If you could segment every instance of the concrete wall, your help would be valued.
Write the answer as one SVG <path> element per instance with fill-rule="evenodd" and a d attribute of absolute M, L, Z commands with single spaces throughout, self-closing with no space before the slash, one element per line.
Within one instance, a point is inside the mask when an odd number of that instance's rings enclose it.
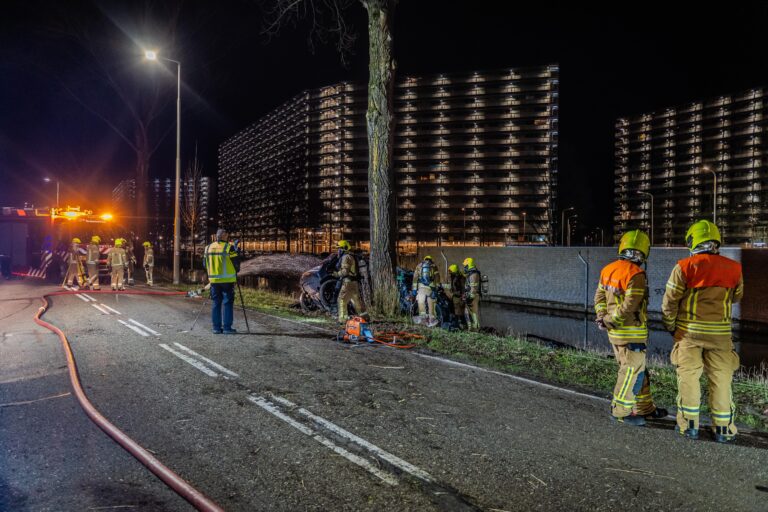
<path fill-rule="evenodd" d="M 616 258 L 616 249 L 604 247 L 521 247 L 427 247 L 419 249 L 419 260 L 429 253 L 440 266 L 441 277 L 445 272 L 445 262 L 441 255 L 442 251 L 450 264 L 455 263 L 460 266 L 464 258 L 473 257 L 480 271 L 489 277 L 489 299 L 498 302 L 510 301 L 537 304 L 553 307 L 566 307 L 583 309 L 585 294 L 585 267 L 578 257 L 579 252 L 589 265 L 589 274 L 587 280 L 587 295 L 590 308 L 601 269 Z M 734 307 L 734 318 L 768 324 L 768 250 L 732 248 L 723 248 L 720 254 L 741 262 L 744 266 L 745 296 L 743 303 Z M 680 248 L 652 248 L 647 270 L 650 290 L 650 312 L 660 312 L 661 302 L 668 277 L 677 261 L 688 256 L 687 250 Z"/>
<path fill-rule="evenodd" d="M 0 222 L 0 254 L 4 254 L 11 257 L 12 267 L 22 267 L 28 265 L 27 254 L 27 249 L 28 227 L 26 223 L 18 222 Z"/>

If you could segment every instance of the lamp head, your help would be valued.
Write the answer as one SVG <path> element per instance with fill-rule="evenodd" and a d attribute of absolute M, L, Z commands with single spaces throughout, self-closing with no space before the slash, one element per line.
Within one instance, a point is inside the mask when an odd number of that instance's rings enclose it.
<path fill-rule="evenodd" d="M 145 58 L 148 60 L 156 61 L 158 57 L 157 56 L 157 52 L 153 50 L 148 50 L 146 51 L 145 52 Z"/>

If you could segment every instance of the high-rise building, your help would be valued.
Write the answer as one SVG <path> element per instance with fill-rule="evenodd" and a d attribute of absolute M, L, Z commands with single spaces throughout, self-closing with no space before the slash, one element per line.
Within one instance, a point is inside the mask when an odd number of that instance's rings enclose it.
<path fill-rule="evenodd" d="M 653 227 L 655 245 L 684 245 L 684 237 L 690 223 L 702 218 L 713 219 L 716 204 L 716 215 L 725 243 L 740 244 L 763 240 L 768 222 L 768 165 L 765 136 L 768 126 L 766 91 L 761 87 L 740 93 L 620 119 L 616 123 L 614 236 L 618 239 L 623 231 L 639 227 L 649 230 Z"/>
<path fill-rule="evenodd" d="M 401 250 L 413 250 L 417 244 L 453 244 L 488 245 L 522 241 L 548 242 L 552 240 L 557 174 L 558 109 L 558 65 L 426 77 L 406 76 L 396 83 L 394 101 L 394 133 L 393 164 L 396 188 L 394 192 L 398 241 Z M 287 249 L 317 252 L 330 249 L 333 240 L 346 238 L 366 247 L 369 235 L 368 146 L 366 126 L 367 86 L 345 82 L 301 93 L 222 144 L 219 150 L 219 210 L 221 221 L 252 249 Z"/>
<path fill-rule="evenodd" d="M 173 198 L 175 185 L 173 179 L 167 178 L 153 178 L 148 183 L 148 237 L 157 240 L 161 247 L 169 246 L 172 242 L 173 230 L 174 204 Z M 192 241 L 188 234 L 189 226 L 184 221 L 184 207 L 192 202 L 193 196 L 197 193 L 197 207 L 195 235 L 196 245 L 200 246 L 206 242 L 211 231 L 214 219 L 215 205 L 213 201 L 215 197 L 214 182 L 213 178 L 202 176 L 196 187 L 186 180 L 182 180 L 180 192 L 182 213 L 182 244 L 188 244 Z M 112 191 L 112 201 L 113 209 L 120 215 L 129 217 L 135 214 L 136 192 L 136 183 L 135 179 L 122 180 Z"/>

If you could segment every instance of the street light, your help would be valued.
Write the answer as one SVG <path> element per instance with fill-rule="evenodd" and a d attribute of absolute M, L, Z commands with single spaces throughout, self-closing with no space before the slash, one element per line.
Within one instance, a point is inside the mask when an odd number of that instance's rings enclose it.
<path fill-rule="evenodd" d="M 181 170 L 180 158 L 181 140 L 180 118 L 181 104 L 181 63 L 178 61 L 159 56 L 156 51 L 148 50 L 145 53 L 145 59 L 152 61 L 162 60 L 173 63 L 177 65 L 177 110 L 176 123 L 177 127 L 176 134 L 176 155 L 175 178 L 174 213 L 173 238 L 173 284 L 179 284 L 180 280 L 180 192 Z"/>
<path fill-rule="evenodd" d="M 653 206 L 654 198 L 651 193 L 643 191 L 638 191 L 638 194 L 648 196 L 650 199 L 650 236 L 651 246 L 655 245 L 654 244 L 654 204 Z"/>
<path fill-rule="evenodd" d="M 567 246 L 570 247 L 571 245 L 571 219 L 577 219 L 579 215 L 574 213 L 573 215 L 569 215 L 567 218 Z"/>
<path fill-rule="evenodd" d="M 59 208 L 59 199 L 60 183 L 58 179 L 56 179 L 56 208 Z M 49 183 L 54 180 L 48 177 L 46 177 L 42 179 L 44 182 Z"/>
<path fill-rule="evenodd" d="M 713 182 L 713 223 L 716 224 L 717 222 L 717 175 L 715 171 L 711 169 L 707 166 L 703 166 L 702 169 L 703 171 L 711 173 L 713 176 L 714 181 Z"/>
<path fill-rule="evenodd" d="M 565 216 L 566 212 L 576 209 L 573 207 L 569 207 L 565 209 L 564 209 L 561 214 L 561 245 L 565 245 Z"/>

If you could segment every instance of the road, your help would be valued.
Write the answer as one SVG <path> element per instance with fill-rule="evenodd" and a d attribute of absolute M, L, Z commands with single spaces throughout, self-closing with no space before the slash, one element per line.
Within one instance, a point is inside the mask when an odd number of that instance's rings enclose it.
<path fill-rule="evenodd" d="M 253 312 L 249 319 L 254 335 L 211 335 L 205 308 L 194 330 L 190 330 L 201 300 L 133 295 L 89 294 L 53 297 L 45 319 L 65 330 L 73 348 L 84 387 L 93 404 L 111 421 L 226 510 L 475 510 L 498 511 L 539 510 L 768 510 L 768 451 L 760 440 L 741 438 L 739 446 L 681 439 L 673 433 L 671 419 L 644 430 L 608 422 L 605 400 L 548 387 L 409 351 L 340 345 L 321 329 Z M 71 394 L 58 337 L 31 322 L 41 294 L 52 289 L 26 281 L 0 284 L 0 510 L 68 511 L 95 510 L 192 510 L 187 503 L 175 495 L 88 420 Z"/>

